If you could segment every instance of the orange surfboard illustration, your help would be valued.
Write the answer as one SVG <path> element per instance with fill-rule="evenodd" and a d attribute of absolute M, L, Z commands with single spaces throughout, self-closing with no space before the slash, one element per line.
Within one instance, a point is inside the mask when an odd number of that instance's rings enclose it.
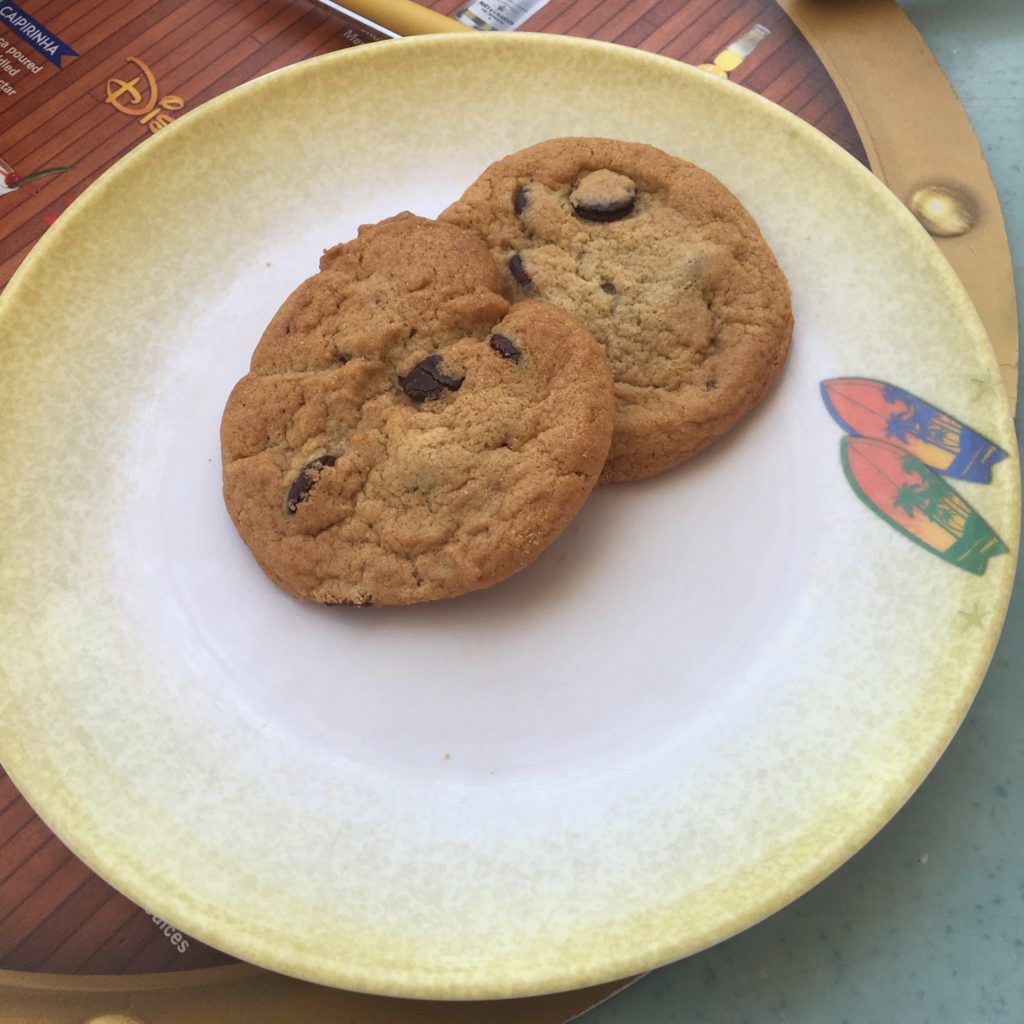
<path fill-rule="evenodd" d="M 950 563 L 977 575 L 983 574 L 990 558 L 1007 552 L 1008 548 L 976 510 L 941 477 L 915 456 L 889 443 L 862 437 L 844 437 L 841 442 L 841 460 L 846 477 L 861 500 L 905 536 Z"/>
<path fill-rule="evenodd" d="M 906 391 L 893 385 L 877 380 L 850 377 L 827 380 L 821 383 L 822 398 L 829 412 L 846 433 L 889 443 L 910 453 L 942 475 L 979 483 L 988 483 L 991 478 L 991 466 L 1007 457 L 1006 452 L 954 417 Z"/>

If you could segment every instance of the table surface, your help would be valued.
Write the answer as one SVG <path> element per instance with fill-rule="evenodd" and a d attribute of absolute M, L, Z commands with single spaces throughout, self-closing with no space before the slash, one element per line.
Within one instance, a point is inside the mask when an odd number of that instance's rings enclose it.
<path fill-rule="evenodd" d="M 1007 623 L 982 690 L 964 725 L 931 776 L 890 825 L 855 858 L 807 895 L 755 928 L 704 953 L 655 972 L 584 1017 L 581 1024 L 948 1024 L 1024 1021 L 1024 729 L 1024 690 L 1018 685 L 1024 664 L 1024 590 L 1021 567 Z M 1024 292 L 1024 204 L 1019 203 L 1024 159 L 1021 111 L 1024 107 L 1024 22 L 1020 0 L 899 0 L 951 79 L 981 139 L 1001 201 L 1014 259 L 1019 309 Z M 820 0 L 841 7 L 843 0 Z"/>
<path fill-rule="evenodd" d="M 1004 632 L 977 701 L 944 757 L 914 797 L 873 842 L 815 890 L 760 925 L 711 950 L 654 973 L 586 1016 L 581 1024 L 971 1024 L 1024 1021 L 1024 722 L 1024 587 L 1021 566 Z M 977 131 L 1001 199 L 1014 261 L 1019 310 L 1024 293 L 1024 204 L 1020 203 L 1024 161 L 1024 20 L 1019 0 L 899 0 L 951 80 Z"/>

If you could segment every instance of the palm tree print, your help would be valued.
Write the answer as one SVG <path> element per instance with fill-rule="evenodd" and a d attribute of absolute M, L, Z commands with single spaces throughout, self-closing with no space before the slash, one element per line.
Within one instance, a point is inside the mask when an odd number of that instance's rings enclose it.
<path fill-rule="evenodd" d="M 900 466 L 908 476 L 916 477 L 916 481 L 908 481 L 900 485 L 893 499 L 893 507 L 902 510 L 912 518 L 916 510 L 957 538 L 962 537 L 972 511 L 969 505 L 939 477 L 928 470 L 923 462 L 911 455 L 905 455 Z"/>
<path fill-rule="evenodd" d="M 849 436 L 871 438 L 891 444 L 920 458 L 935 471 L 947 477 L 988 484 L 991 478 L 991 467 L 1008 456 L 1006 452 L 951 415 L 899 387 L 869 378 L 848 377 L 822 381 L 820 387 L 823 399 L 830 414 Z"/>
<path fill-rule="evenodd" d="M 912 484 L 906 483 L 900 485 L 896 494 L 893 499 L 893 508 L 901 510 L 912 517 L 917 510 L 923 511 L 923 489 Z"/>
<path fill-rule="evenodd" d="M 903 535 L 950 564 L 980 577 L 991 558 L 1010 550 L 981 515 L 946 481 L 945 476 L 982 483 L 991 481 L 991 466 L 1007 456 L 1006 452 L 943 411 L 894 386 L 866 378 L 839 378 L 821 382 L 821 393 L 829 413 L 847 433 L 839 445 L 844 476 L 860 499 Z"/>
<path fill-rule="evenodd" d="M 954 453 L 959 452 L 961 439 L 961 425 L 954 419 L 938 411 L 914 405 L 904 407 L 893 412 L 887 418 L 884 430 L 885 436 L 902 444 L 912 437 Z"/>

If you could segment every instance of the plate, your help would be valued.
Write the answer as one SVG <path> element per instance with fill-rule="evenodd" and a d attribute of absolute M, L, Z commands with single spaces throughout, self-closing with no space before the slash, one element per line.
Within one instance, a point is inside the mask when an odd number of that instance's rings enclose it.
<path fill-rule="evenodd" d="M 3 676 L 0 757 L 20 789 L 80 858 L 147 910 L 241 959 L 316 982 L 388 995 L 462 999 L 538 994 L 630 975 L 688 955 L 744 929 L 809 889 L 873 836 L 919 784 L 955 732 L 988 666 L 1012 588 L 1019 521 L 1019 464 L 997 367 L 976 314 L 935 245 L 883 185 L 816 131 L 759 97 L 670 60 L 590 40 L 500 35 L 417 38 L 349 50 L 278 71 L 202 106 L 139 147 L 84 193 L 36 247 L 4 293 L 0 422 Z M 265 579 L 232 529 L 220 496 L 220 411 L 265 322 L 327 246 L 400 209 L 435 215 L 492 160 L 532 142 L 570 133 L 646 141 L 705 166 L 729 185 L 754 214 L 792 282 L 797 330 L 782 382 L 735 432 L 696 460 L 648 482 L 600 488 L 559 542 L 529 569 L 489 591 L 434 605 L 400 609 L 336 609 L 297 604 Z M 975 445 L 977 479 L 966 478 L 943 454 Z"/>

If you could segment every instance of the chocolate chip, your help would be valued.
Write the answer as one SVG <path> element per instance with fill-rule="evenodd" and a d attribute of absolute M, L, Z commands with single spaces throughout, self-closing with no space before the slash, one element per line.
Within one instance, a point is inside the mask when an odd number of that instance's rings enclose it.
<path fill-rule="evenodd" d="M 715 379 L 711 378 L 704 383 L 703 387 L 705 391 L 716 389 L 717 387 L 717 383 Z"/>
<path fill-rule="evenodd" d="M 628 177 L 609 170 L 599 170 L 588 173 L 580 180 L 569 197 L 575 213 L 583 220 L 599 222 L 609 222 L 624 218 L 633 211 L 636 199 L 635 185 Z"/>
<path fill-rule="evenodd" d="M 425 358 L 404 377 L 399 377 L 399 382 L 407 396 L 418 402 L 440 398 L 445 390 L 457 391 L 464 381 L 464 376 L 455 377 L 448 375 L 440 368 L 441 354 L 434 354 Z"/>
<path fill-rule="evenodd" d="M 607 294 L 614 296 L 618 294 L 617 289 L 613 283 L 605 280 L 601 285 L 602 290 Z"/>
<path fill-rule="evenodd" d="M 521 352 L 511 339 L 504 335 L 496 333 L 489 337 L 488 341 L 491 348 L 495 350 L 501 357 L 510 360 L 515 363 L 519 363 L 521 359 Z"/>
<path fill-rule="evenodd" d="M 320 456 L 304 465 L 288 490 L 285 502 L 285 509 L 288 516 L 296 513 L 298 504 L 305 500 L 312 488 L 320 478 L 321 471 L 325 468 L 334 465 L 336 461 L 336 456 L 327 454 Z"/>
<path fill-rule="evenodd" d="M 635 195 L 622 199 L 604 203 L 573 203 L 576 214 L 583 220 L 594 222 L 612 222 L 623 218 L 633 211 L 635 203 Z"/>
<path fill-rule="evenodd" d="M 525 210 L 529 202 L 529 190 L 524 186 L 520 186 L 515 191 L 513 199 L 514 210 L 517 215 L 521 215 Z"/>
<path fill-rule="evenodd" d="M 508 264 L 508 268 L 514 279 L 523 286 L 528 286 L 532 285 L 532 281 L 524 266 L 520 253 L 514 253 L 510 258 Z"/>

